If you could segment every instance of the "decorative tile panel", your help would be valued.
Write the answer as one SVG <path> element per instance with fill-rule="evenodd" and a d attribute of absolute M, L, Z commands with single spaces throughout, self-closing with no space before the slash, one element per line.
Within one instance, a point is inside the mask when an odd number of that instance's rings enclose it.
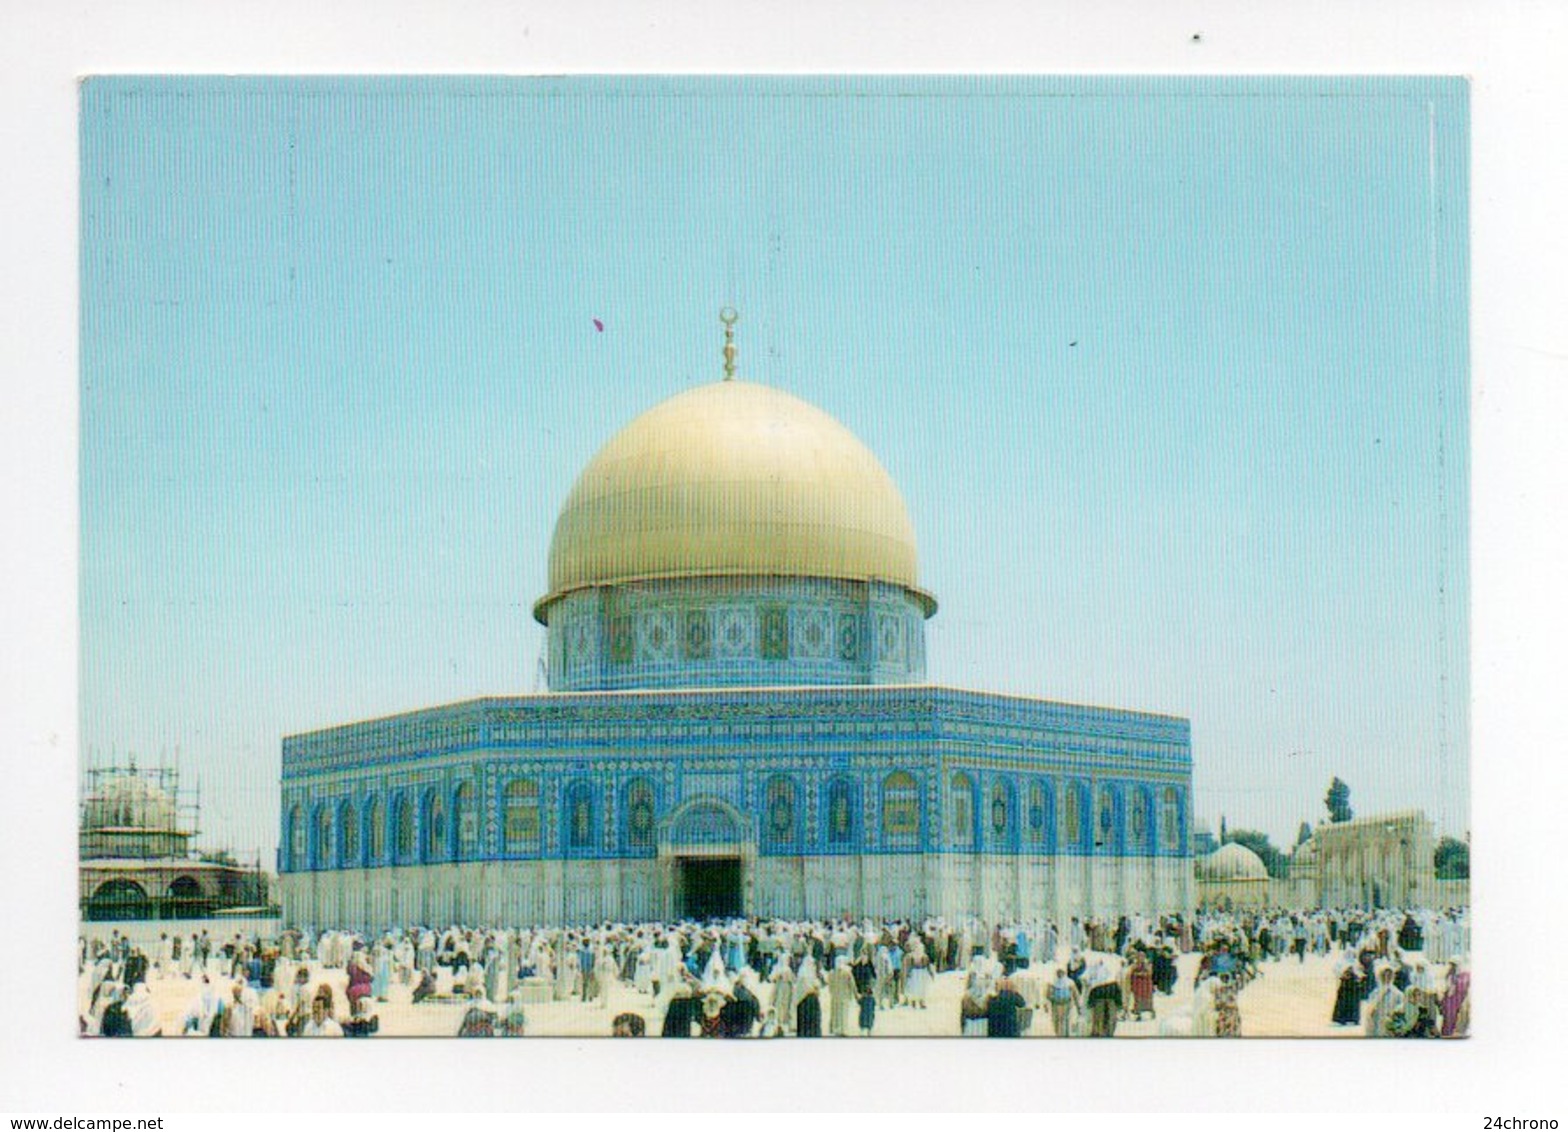
<path fill-rule="evenodd" d="M 674 612 L 667 609 L 656 609 L 639 613 L 636 618 L 638 655 L 641 663 L 662 664 L 673 662 L 676 658 L 678 642 Z"/>
<path fill-rule="evenodd" d="M 756 611 L 748 607 L 722 607 L 716 612 L 714 651 L 716 656 L 722 658 L 745 658 L 755 655 Z"/>

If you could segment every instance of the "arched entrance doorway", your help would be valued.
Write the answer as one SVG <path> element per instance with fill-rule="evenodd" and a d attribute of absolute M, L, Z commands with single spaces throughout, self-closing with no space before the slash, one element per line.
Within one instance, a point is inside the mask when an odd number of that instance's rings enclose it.
<path fill-rule="evenodd" d="M 212 904 L 203 893 L 199 883 L 193 877 L 183 876 L 173 881 L 168 890 L 165 913 L 168 918 L 194 918 L 208 915 Z"/>
<path fill-rule="evenodd" d="M 695 919 L 723 918 L 743 915 L 748 902 L 747 888 L 755 847 L 744 818 L 730 806 L 715 799 L 698 799 L 678 809 L 666 822 L 660 842 L 659 853 L 666 890 L 667 906 L 676 917 Z"/>
<path fill-rule="evenodd" d="M 103 920 L 123 920 L 151 918 L 150 902 L 145 890 L 136 882 L 124 879 L 114 879 L 101 884 L 91 897 L 87 911 L 87 919 L 96 921 Z"/>

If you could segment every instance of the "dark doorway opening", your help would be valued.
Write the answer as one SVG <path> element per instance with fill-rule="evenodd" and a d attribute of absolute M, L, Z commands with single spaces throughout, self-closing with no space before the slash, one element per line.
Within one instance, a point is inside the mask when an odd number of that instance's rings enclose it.
<path fill-rule="evenodd" d="M 93 921 L 151 919 L 154 913 L 151 902 L 143 888 L 133 881 L 122 879 L 107 881 L 97 889 L 88 904 L 86 918 Z"/>
<path fill-rule="evenodd" d="M 680 858 L 678 862 L 678 871 L 681 914 L 685 917 L 696 919 L 740 916 L 742 909 L 741 862 L 739 858 Z"/>

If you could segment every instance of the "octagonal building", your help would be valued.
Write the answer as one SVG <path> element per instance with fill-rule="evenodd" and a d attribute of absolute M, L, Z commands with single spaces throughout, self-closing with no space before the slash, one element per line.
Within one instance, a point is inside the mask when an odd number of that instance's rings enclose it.
<path fill-rule="evenodd" d="M 920 584 L 914 527 L 897 487 L 875 456 L 830 415 L 775 388 L 733 379 L 734 345 L 726 345 L 726 379 L 690 389 L 651 408 L 608 441 L 582 472 L 559 514 L 549 553 L 549 588 L 532 609 L 547 631 L 549 693 L 478 699 L 284 738 L 279 871 L 285 919 L 295 926 L 376 929 L 412 922 L 523 926 L 745 914 L 790 917 L 974 915 L 990 920 L 1191 909 L 1194 891 L 1188 835 L 1191 783 L 1190 725 L 1184 718 L 991 694 L 925 683 L 925 625 L 938 603 Z"/>

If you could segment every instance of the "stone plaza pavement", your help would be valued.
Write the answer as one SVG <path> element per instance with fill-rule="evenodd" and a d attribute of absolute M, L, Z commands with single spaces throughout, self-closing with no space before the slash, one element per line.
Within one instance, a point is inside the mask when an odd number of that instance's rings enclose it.
<path fill-rule="evenodd" d="M 1337 1027 L 1329 1021 L 1336 987 L 1333 958 L 1309 955 L 1302 964 L 1293 957 L 1263 964 L 1263 974 L 1247 986 L 1239 995 L 1243 1037 L 1361 1037 L 1361 1027 Z M 579 1037 L 609 1036 L 612 1017 L 627 1010 L 645 1017 L 650 1034 L 657 1034 L 661 1018 L 649 995 L 640 994 L 628 984 L 616 983 L 606 1005 L 559 1002 L 527 1004 L 527 1031 L 530 1036 Z M 960 972 L 937 976 L 925 1010 L 905 1007 L 877 1011 L 874 1037 L 957 1037 L 960 1031 L 959 1004 L 965 980 Z M 390 1002 L 376 1004 L 381 1036 L 454 1036 L 470 1003 L 460 999 L 411 1004 L 407 987 L 394 986 Z M 1122 1021 L 1117 1028 L 1116 1037 L 1154 1037 L 1185 1033 L 1189 1021 L 1197 954 L 1180 956 L 1178 981 L 1173 996 L 1155 996 L 1156 1017 L 1138 1022 Z M 166 1034 L 176 1034 L 188 1003 L 196 992 L 196 983 L 177 976 L 149 981 Z M 344 971 L 313 969 L 312 986 L 325 982 L 334 988 L 340 1018 L 347 1015 Z M 1036 1009 L 1029 1037 L 1053 1038 L 1047 1008 Z M 1048 978 L 1052 971 L 1038 964 L 1023 975 Z M 826 1034 L 829 1016 L 827 992 L 823 994 L 823 1027 Z M 858 1037 L 853 1006 L 850 1011 L 851 1037 Z M 765 1009 L 772 989 L 764 985 L 763 1004 Z"/>

